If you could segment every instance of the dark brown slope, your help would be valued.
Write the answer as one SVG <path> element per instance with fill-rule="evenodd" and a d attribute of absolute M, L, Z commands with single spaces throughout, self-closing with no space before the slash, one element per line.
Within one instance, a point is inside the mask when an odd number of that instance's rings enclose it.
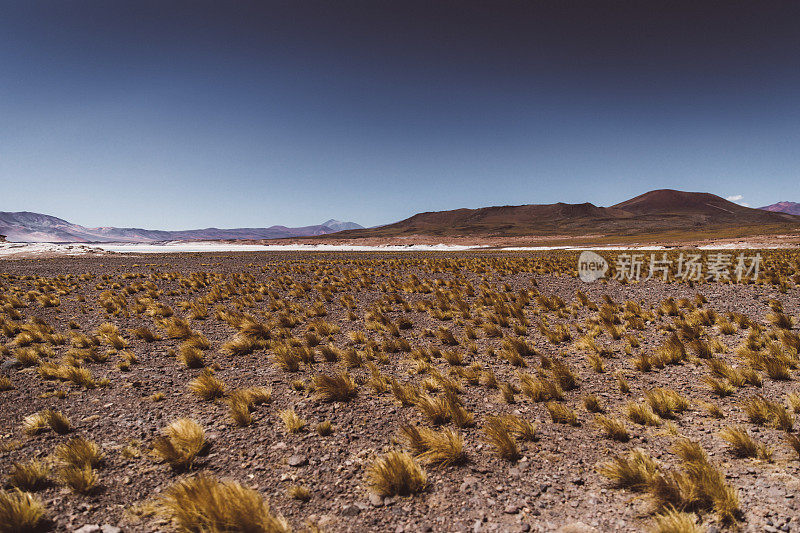
<path fill-rule="evenodd" d="M 412 235 L 489 237 L 494 236 L 580 236 L 591 235 L 626 236 L 704 232 L 717 232 L 722 237 L 763 233 L 768 234 L 800 230 L 800 217 L 744 207 L 712 194 L 677 191 L 665 189 L 649 192 L 610 207 L 599 207 L 589 203 L 504 206 L 420 213 L 401 221 L 377 228 L 340 232 L 329 237 L 336 239 L 408 236 Z"/>
<path fill-rule="evenodd" d="M 341 232 L 335 235 L 339 238 L 351 238 L 414 235 L 418 234 L 433 235 L 508 235 L 551 234 L 562 232 L 577 233 L 594 233 L 597 225 L 613 224 L 616 220 L 629 218 L 630 214 L 617 209 L 598 207 L 590 203 L 578 204 L 557 203 L 540 205 L 505 206 L 420 213 L 396 223 L 376 228 Z"/>
<path fill-rule="evenodd" d="M 621 203 L 612 207 L 632 213 L 640 217 L 668 217 L 713 223 L 732 221 L 743 223 L 779 223 L 793 220 L 794 217 L 779 213 L 768 212 L 739 205 L 709 193 L 688 192 L 666 189 L 651 191 Z"/>

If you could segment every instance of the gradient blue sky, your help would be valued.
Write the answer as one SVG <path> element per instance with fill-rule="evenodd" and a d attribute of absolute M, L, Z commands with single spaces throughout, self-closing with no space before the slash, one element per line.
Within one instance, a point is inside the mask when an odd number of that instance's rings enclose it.
<path fill-rule="evenodd" d="M 317 224 L 331 217 L 371 225 L 393 222 L 421 211 L 526 203 L 585 202 L 608 206 L 653 188 L 674 188 L 737 196 L 753 207 L 800 197 L 800 4 L 794 2 L 452 1 L 211 2 L 21 1 L 0 2 L 0 210 L 46 212 L 86 226 L 106 225 L 172 229 Z"/>

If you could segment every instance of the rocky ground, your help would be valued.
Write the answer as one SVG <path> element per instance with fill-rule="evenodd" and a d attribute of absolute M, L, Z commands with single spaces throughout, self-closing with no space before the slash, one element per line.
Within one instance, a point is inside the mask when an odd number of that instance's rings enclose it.
<path fill-rule="evenodd" d="M 456 254 L 203 254 L 79 257 L 0 262 L 0 295 L 18 295 L 26 307 L 0 310 L 3 322 L 23 324 L 36 316 L 68 339 L 42 359 L 59 362 L 69 351 L 72 334 L 92 335 L 106 321 L 115 325 L 136 360 L 126 368 L 119 353 L 102 341 L 97 351 L 110 354 L 105 362 L 84 362 L 99 385 L 89 389 L 41 376 L 36 366 L 21 366 L 15 357 L 17 332 L 0 336 L 3 352 L 0 371 L 14 387 L 0 394 L 0 475 L 5 476 L 15 462 L 38 458 L 47 462 L 57 445 L 79 434 L 96 441 L 105 453 L 96 490 L 78 495 L 54 481 L 36 493 L 46 507 L 47 528 L 68 532 L 89 525 L 118 527 L 125 531 L 160 531 L 170 528 L 166 519 L 135 512 L 174 482 L 200 472 L 237 481 L 260 492 L 276 514 L 284 516 L 297 531 L 313 523 L 327 531 L 642 531 L 650 526 L 654 510 L 647 496 L 615 488 L 598 471 L 599 464 L 636 447 L 643 448 L 668 469 L 677 463 L 671 446 L 681 435 L 699 442 L 739 496 L 741 515 L 738 524 L 720 524 L 712 511 L 698 509 L 698 521 L 710 530 L 800 531 L 800 461 L 778 428 L 749 422 L 739 402 L 756 394 L 784 404 L 789 393 L 800 393 L 795 369 L 790 380 L 763 379 L 763 387 L 743 386 L 724 399 L 714 395 L 701 378 L 710 374 L 706 361 L 695 358 L 648 372 L 636 371 L 630 359 L 655 352 L 665 342 L 677 317 L 657 312 L 663 301 L 673 297 L 684 316 L 696 311 L 698 292 L 719 316 L 741 312 L 769 333 L 774 328 L 766 322 L 771 300 L 781 301 L 785 315 L 799 317 L 800 297 L 795 282 L 780 292 L 776 285 L 688 284 L 660 282 L 583 284 L 570 269 L 549 263 L 545 254 L 473 253 Z M 370 492 L 364 473 L 377 456 L 403 444 L 396 439 L 402 423 L 432 426 L 415 406 L 401 406 L 391 391 L 379 392 L 370 387 L 367 365 L 346 369 L 359 385 L 357 395 L 348 402 L 322 402 L 308 386 L 314 375 L 341 372 L 343 364 L 317 359 L 290 373 L 273 363 L 276 347 L 290 337 L 305 345 L 308 327 L 321 319 L 341 329 L 321 342 L 345 349 L 352 347 L 377 366 L 382 376 L 420 385 L 425 379 L 409 353 L 384 349 L 386 340 L 398 338 L 364 317 L 379 306 L 393 324 L 406 317 L 412 325 L 398 333 L 413 348 L 438 348 L 462 353 L 464 361 L 458 368 L 480 373 L 492 369 L 498 381 L 519 386 L 518 371 L 537 373 L 543 357 L 560 357 L 578 377 L 577 387 L 564 393 L 563 403 L 577 413 L 578 427 L 553 422 L 544 404 L 517 392 L 514 403 L 439 357 L 430 364 L 461 384 L 460 398 L 475 424 L 453 428 L 463 436 L 467 462 L 444 467 L 426 465 L 428 489 L 414 496 L 381 498 Z M 136 300 L 147 297 L 170 308 L 211 343 L 204 360 L 229 389 L 263 385 L 272 388 L 272 402 L 255 407 L 253 424 L 242 428 L 233 423 L 224 400 L 204 401 L 186 388 L 203 370 L 186 368 L 174 356 L 183 340 L 169 337 L 157 318 L 136 310 Z M 177 472 L 156 459 L 148 447 L 168 423 L 184 416 L 201 424 L 212 446 L 185 472 Z M 609 348 L 602 372 L 595 372 L 578 340 L 597 323 L 598 308 L 608 301 L 620 306 L 629 301 L 639 302 L 646 317 L 643 330 L 621 323 L 622 337 L 614 340 L 602 326 L 594 340 Z M 657 427 L 641 426 L 625 418 L 624 405 L 656 387 L 672 388 L 690 401 L 690 409 Z M 538 440 L 518 443 L 523 457 L 513 463 L 498 456 L 483 434 L 487 416 L 511 413 L 536 424 Z M 275 339 L 248 354 L 230 355 L 221 348 L 238 332 L 214 310 L 240 311 L 271 325 Z M 487 336 L 482 325 L 501 312 L 489 300 L 517 305 L 523 312 L 499 328 L 505 338 L 524 338 L 539 354 L 525 357 L 526 368 L 518 368 L 498 356 L 504 338 Z M 718 433 L 728 425 L 743 425 L 756 440 L 773 447 L 772 461 L 735 457 Z M 584 396 L 597 394 L 609 414 L 624 418 L 631 440 L 621 443 L 605 437 L 583 405 Z M 62 435 L 47 431 L 32 436 L 23 431 L 23 418 L 44 409 L 55 409 L 68 417 L 74 430 Z M 702 328 L 702 339 L 718 338 L 726 348 L 715 356 L 735 367 L 743 364 L 734 352 L 749 336 L 746 328 L 724 335 L 717 324 Z M 289 433 L 277 413 L 292 407 L 309 425 L 299 433 Z M 543 318 L 549 326 L 566 324 L 572 338 L 556 344 L 536 327 Z M 181 302 L 206 302 L 208 318 L 191 319 Z M 144 325 L 163 339 L 147 343 L 130 333 Z M 307 503 L 288 496 L 288 488 L 299 484 L 311 490 Z M 100 303 L 110 295 L 121 295 L 125 308 L 110 312 Z M 435 334 L 441 326 L 453 332 L 457 345 L 446 345 Z M 549 310 L 536 296 L 559 296 L 565 304 Z M 313 428 L 326 419 L 333 424 L 333 434 L 321 437 Z M 725 417 L 713 419 L 702 406 L 703 401 L 718 405 Z M 36 295 L 58 293 L 59 305 L 45 306 Z M 298 323 L 289 329 L 277 322 L 282 314 L 294 316 Z M 372 350 L 352 333 L 358 332 L 377 343 Z M 619 374 L 625 375 L 631 391 L 620 391 Z M 575 293 L 583 290 L 591 304 L 581 304 Z M 455 300 L 467 303 L 468 316 Z M 467 324 L 478 336 L 469 340 Z"/>

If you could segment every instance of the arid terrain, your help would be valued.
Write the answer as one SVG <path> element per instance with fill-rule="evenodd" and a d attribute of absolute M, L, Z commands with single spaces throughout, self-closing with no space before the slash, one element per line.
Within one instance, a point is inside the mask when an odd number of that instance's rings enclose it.
<path fill-rule="evenodd" d="M 580 282 L 575 252 L 246 253 L 82 256 L 0 261 L 0 531 L 172 531 L 643 531 L 800 531 L 800 423 L 795 420 L 800 408 L 800 251 L 767 250 L 756 282 L 661 280 Z"/>

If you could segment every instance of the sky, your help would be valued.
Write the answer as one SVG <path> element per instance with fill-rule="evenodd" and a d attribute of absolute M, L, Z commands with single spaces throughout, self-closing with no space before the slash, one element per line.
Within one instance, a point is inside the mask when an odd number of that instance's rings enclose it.
<path fill-rule="evenodd" d="M 215 227 L 305 226 L 335 218 L 372 226 L 400 220 L 418 212 L 481 206 L 565 202 L 608 206 L 655 188 L 711 192 L 754 207 L 800 198 L 800 2 L 551 1 L 260 1 L 4 1 L 0 2 L 0 211 L 41 211 L 82 225 L 181 229 Z"/>

